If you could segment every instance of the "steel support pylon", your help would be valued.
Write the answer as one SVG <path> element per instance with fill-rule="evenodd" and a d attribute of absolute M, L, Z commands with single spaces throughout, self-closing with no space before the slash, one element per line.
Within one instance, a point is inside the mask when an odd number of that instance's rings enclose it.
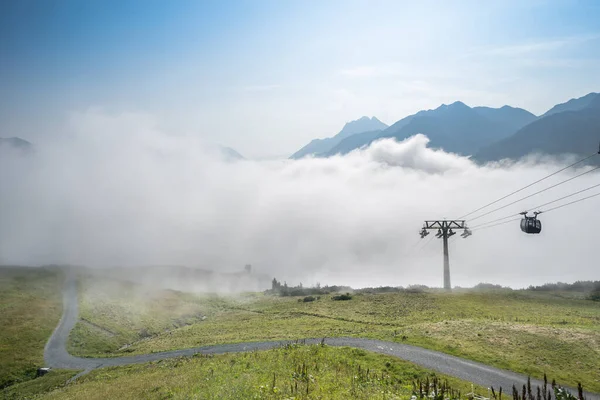
<path fill-rule="evenodd" d="M 449 263 L 448 238 L 457 233 L 453 230 L 463 229 L 464 231 L 461 235 L 461 237 L 465 238 L 471 235 L 471 231 L 468 229 L 464 220 L 435 220 L 431 221 L 425 221 L 424 225 L 420 233 L 422 239 L 429 234 L 428 230 L 438 230 L 436 237 L 443 239 L 443 281 L 444 289 L 451 292 L 450 264 Z"/>
<path fill-rule="evenodd" d="M 444 268 L 443 272 L 444 282 L 444 289 L 449 291 L 451 290 L 450 271 L 449 261 L 448 242 L 448 232 L 446 231 L 443 235 L 443 262 Z"/>

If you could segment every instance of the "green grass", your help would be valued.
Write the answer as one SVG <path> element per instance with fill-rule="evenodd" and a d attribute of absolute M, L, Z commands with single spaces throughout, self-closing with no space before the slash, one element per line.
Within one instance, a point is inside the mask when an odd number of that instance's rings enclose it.
<path fill-rule="evenodd" d="M 257 352 L 222 355 L 212 357 L 202 356 L 124 367 L 97 370 L 81 378 L 76 383 L 54 391 L 46 397 L 52 399 L 208 399 L 345 399 L 410 399 L 413 381 L 433 376 L 430 372 L 398 359 L 350 348 L 333 348 L 318 345 L 308 346 L 294 345 L 283 348 Z M 439 376 L 448 380 L 450 386 L 464 394 L 473 390 L 470 384 L 456 379 Z M 482 388 L 476 388 L 478 393 L 487 394 Z"/>
<path fill-rule="evenodd" d="M 65 386 L 67 381 L 77 373 L 77 371 L 65 370 L 51 370 L 45 375 L 41 377 L 16 384 L 8 387 L 2 391 L 0 393 L 3 399 L 17 399 L 21 400 L 38 398 L 44 394 Z"/>
<path fill-rule="evenodd" d="M 208 297 L 202 298 L 194 295 L 168 290 L 157 291 L 145 289 L 127 282 L 87 276 L 80 278 L 80 320 L 70 334 L 68 349 L 71 354 L 82 356 L 105 356 L 127 345 L 162 334 L 178 328 L 199 322 L 205 317 L 211 316 L 220 301 L 217 297 L 214 305 Z"/>
<path fill-rule="evenodd" d="M 575 385 L 580 381 L 587 390 L 600 392 L 600 309 L 598 303 L 559 293 L 546 293 L 519 291 L 497 291 L 489 292 L 462 291 L 450 294 L 441 292 L 419 293 L 355 294 L 350 301 L 333 301 L 329 295 L 312 302 L 300 302 L 294 297 L 277 297 L 255 294 L 235 297 L 223 296 L 196 296 L 179 294 L 173 305 L 178 301 L 186 305 L 189 301 L 204 311 L 208 317 L 205 321 L 193 323 L 167 332 L 156 331 L 156 335 L 145 340 L 138 340 L 126 349 L 119 351 L 117 345 L 105 348 L 102 355 L 116 356 L 128 353 L 138 354 L 221 343 L 262 340 L 293 339 L 308 337 L 352 336 L 376 338 L 419 345 L 541 378 L 545 373 L 566 384 Z M 126 313 L 111 312 L 121 300 L 113 295 L 108 303 L 94 302 L 93 310 L 84 299 L 81 305 L 90 321 L 113 330 L 126 329 L 127 322 L 121 322 Z M 101 333 L 79 331 L 81 342 L 80 354 L 101 354 L 85 343 L 91 343 Z M 166 324 L 171 323 L 172 315 L 159 312 L 153 315 Z"/>
<path fill-rule="evenodd" d="M 43 357 L 43 352 L 45 344 L 58 323 L 62 312 L 62 288 L 63 276 L 60 270 L 52 268 L 0 267 L 0 389 L 16 383 L 23 382 L 34 378 L 38 367 L 44 366 Z"/>

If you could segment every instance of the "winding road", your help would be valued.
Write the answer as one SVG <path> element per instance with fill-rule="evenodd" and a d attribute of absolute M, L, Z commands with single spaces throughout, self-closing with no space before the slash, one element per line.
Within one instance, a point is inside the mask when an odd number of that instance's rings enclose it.
<path fill-rule="evenodd" d="M 44 358 L 48 367 L 83 370 L 78 376 L 97 368 L 113 366 L 121 366 L 154 361 L 183 356 L 191 356 L 198 353 L 205 354 L 218 354 L 272 349 L 291 342 L 287 341 L 251 342 L 208 346 L 156 353 L 113 358 L 83 358 L 70 355 L 65 348 L 70 332 L 78 320 L 78 305 L 76 280 L 72 274 L 67 274 L 63 296 L 63 315 L 58 325 L 45 346 Z M 513 384 L 518 388 L 527 383 L 527 376 L 439 352 L 405 344 L 360 338 L 338 338 L 325 338 L 325 343 L 330 346 L 344 346 L 363 349 L 367 351 L 393 356 L 413 363 L 425 368 L 486 387 L 503 388 L 503 392 L 511 392 Z M 588 400 L 600 400 L 600 395 L 586 392 L 585 395 Z M 321 343 L 322 339 L 313 338 L 302 340 L 309 344 Z M 532 386 L 543 386 L 542 381 L 531 379 Z M 577 393 L 576 389 L 570 388 L 573 394 Z"/>

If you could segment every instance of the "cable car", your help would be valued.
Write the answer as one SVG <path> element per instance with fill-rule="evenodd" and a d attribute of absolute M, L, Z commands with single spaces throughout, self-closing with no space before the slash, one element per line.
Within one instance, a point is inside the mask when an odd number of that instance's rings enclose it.
<path fill-rule="evenodd" d="M 540 234 L 542 227 L 541 221 L 536 216 L 542 212 L 534 212 L 534 216 L 527 216 L 527 212 L 522 212 L 523 218 L 520 223 L 520 227 L 522 231 L 528 234 Z"/>

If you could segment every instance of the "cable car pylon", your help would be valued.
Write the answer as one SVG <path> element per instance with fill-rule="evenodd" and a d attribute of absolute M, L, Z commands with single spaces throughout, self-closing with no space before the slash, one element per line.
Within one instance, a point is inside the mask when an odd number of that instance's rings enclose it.
<path fill-rule="evenodd" d="M 450 269 L 449 264 L 448 242 L 448 238 L 456 234 L 456 230 L 464 230 L 460 237 L 465 238 L 473 234 L 467 226 L 465 220 L 426 220 L 420 232 L 421 239 L 429 234 L 428 230 L 437 230 L 436 238 L 443 238 L 443 250 L 444 284 L 444 290 L 451 291 Z"/>

